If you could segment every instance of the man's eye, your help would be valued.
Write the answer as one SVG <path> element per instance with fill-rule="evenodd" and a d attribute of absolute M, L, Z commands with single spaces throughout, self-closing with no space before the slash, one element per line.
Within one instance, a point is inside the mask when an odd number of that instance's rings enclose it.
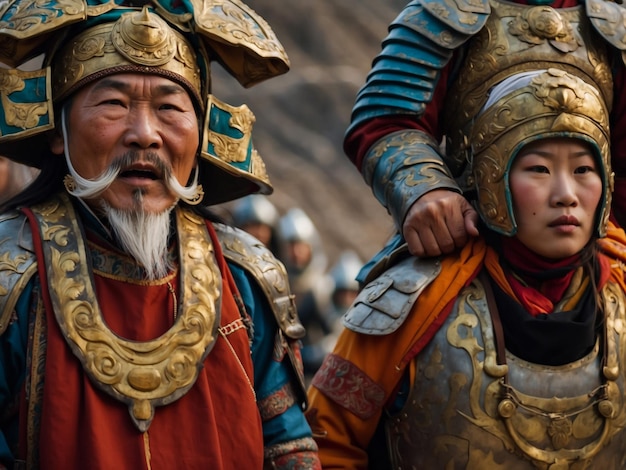
<path fill-rule="evenodd" d="M 123 106 L 123 102 L 121 100 L 117 99 L 107 99 L 109 100 L 105 100 L 100 104 L 106 105 Z"/>
<path fill-rule="evenodd" d="M 160 104 L 160 109 L 163 110 L 172 110 L 181 111 L 181 108 L 178 106 L 174 104 L 170 103 L 165 103 L 161 105 Z"/>

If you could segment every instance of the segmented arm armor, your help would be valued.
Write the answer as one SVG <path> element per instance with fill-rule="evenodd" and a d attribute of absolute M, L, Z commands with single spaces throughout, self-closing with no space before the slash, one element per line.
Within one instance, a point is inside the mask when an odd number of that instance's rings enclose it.
<path fill-rule="evenodd" d="M 352 121 L 348 134 L 367 121 L 374 118 L 392 115 L 421 117 L 431 101 L 442 70 L 450 61 L 454 52 L 482 28 L 490 12 L 488 1 L 470 3 L 461 1 L 449 5 L 438 0 L 416 0 L 409 3 L 397 18 L 390 24 L 388 36 L 383 40 L 381 53 L 375 58 L 365 85 L 358 93 L 352 115 Z M 438 142 L 423 132 L 415 130 L 387 135 L 376 143 L 363 159 L 362 172 L 367 183 L 371 186 L 376 197 L 390 212 L 399 227 L 410 206 L 425 193 L 434 189 L 444 188 L 461 192 L 438 150 Z"/>

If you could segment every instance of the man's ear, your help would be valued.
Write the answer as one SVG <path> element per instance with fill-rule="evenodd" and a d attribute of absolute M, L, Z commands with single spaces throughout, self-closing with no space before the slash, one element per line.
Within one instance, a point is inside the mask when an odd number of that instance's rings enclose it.
<path fill-rule="evenodd" d="M 64 154 L 64 141 L 61 133 L 55 130 L 48 134 L 48 141 L 50 149 L 53 154 L 60 155 Z"/>

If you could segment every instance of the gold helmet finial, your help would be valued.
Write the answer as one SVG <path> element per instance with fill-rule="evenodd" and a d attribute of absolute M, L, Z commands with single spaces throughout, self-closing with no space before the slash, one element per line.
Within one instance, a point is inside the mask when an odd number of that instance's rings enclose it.
<path fill-rule="evenodd" d="M 93 80 L 111 74 L 127 71 L 161 75 L 179 82 L 186 87 L 199 104 L 203 103 L 206 90 L 202 90 L 201 78 L 196 54 L 185 37 L 176 31 L 164 20 L 144 6 L 141 11 L 132 11 L 124 14 L 115 22 L 104 23 L 85 30 L 65 44 L 56 55 L 55 59 L 59 65 L 53 69 L 52 85 L 56 92 L 54 99 L 60 101 L 77 89 Z"/>

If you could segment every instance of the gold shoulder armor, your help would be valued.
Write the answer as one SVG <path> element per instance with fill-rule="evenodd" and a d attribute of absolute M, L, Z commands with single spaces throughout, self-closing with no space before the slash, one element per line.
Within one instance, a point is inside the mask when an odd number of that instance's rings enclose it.
<path fill-rule="evenodd" d="M 24 288 L 37 269 L 36 259 L 32 245 L 32 238 L 26 218 L 16 211 L 0 215 L 0 335 L 6 330 L 18 299 Z"/>
<path fill-rule="evenodd" d="M 626 7 L 620 3 L 616 3 L 604 0 L 587 0 L 585 3 L 587 15 L 597 32 L 609 43 L 622 52 L 626 51 Z"/>
<path fill-rule="evenodd" d="M 255 277 L 267 298 L 280 328 L 286 336 L 292 339 L 298 339 L 304 337 L 305 329 L 298 319 L 293 295 L 291 294 L 286 270 L 283 264 L 275 258 L 271 251 L 255 238 L 243 230 L 221 224 L 215 223 L 214 227 L 216 231 L 225 257 L 243 268 Z"/>
<path fill-rule="evenodd" d="M 197 31 L 209 41 L 211 48 L 215 50 L 227 68 L 239 81 L 244 87 L 248 87 L 268 78 L 287 72 L 290 66 L 290 62 L 284 48 L 267 22 L 253 10 L 240 0 L 192 0 Z"/>
<path fill-rule="evenodd" d="M 430 32 L 429 36 L 437 43 L 443 46 L 450 45 L 457 47 L 479 31 L 484 25 L 491 11 L 489 0 L 456 0 L 448 2 L 439 0 L 419 0 L 408 4 L 416 7 L 415 12 L 406 7 L 404 11 L 407 15 L 404 20 L 420 28 L 424 28 Z M 442 25 L 432 21 L 426 24 L 422 23 L 425 18 L 420 11 L 420 6 Z M 459 36 L 452 40 L 453 36 Z"/>

